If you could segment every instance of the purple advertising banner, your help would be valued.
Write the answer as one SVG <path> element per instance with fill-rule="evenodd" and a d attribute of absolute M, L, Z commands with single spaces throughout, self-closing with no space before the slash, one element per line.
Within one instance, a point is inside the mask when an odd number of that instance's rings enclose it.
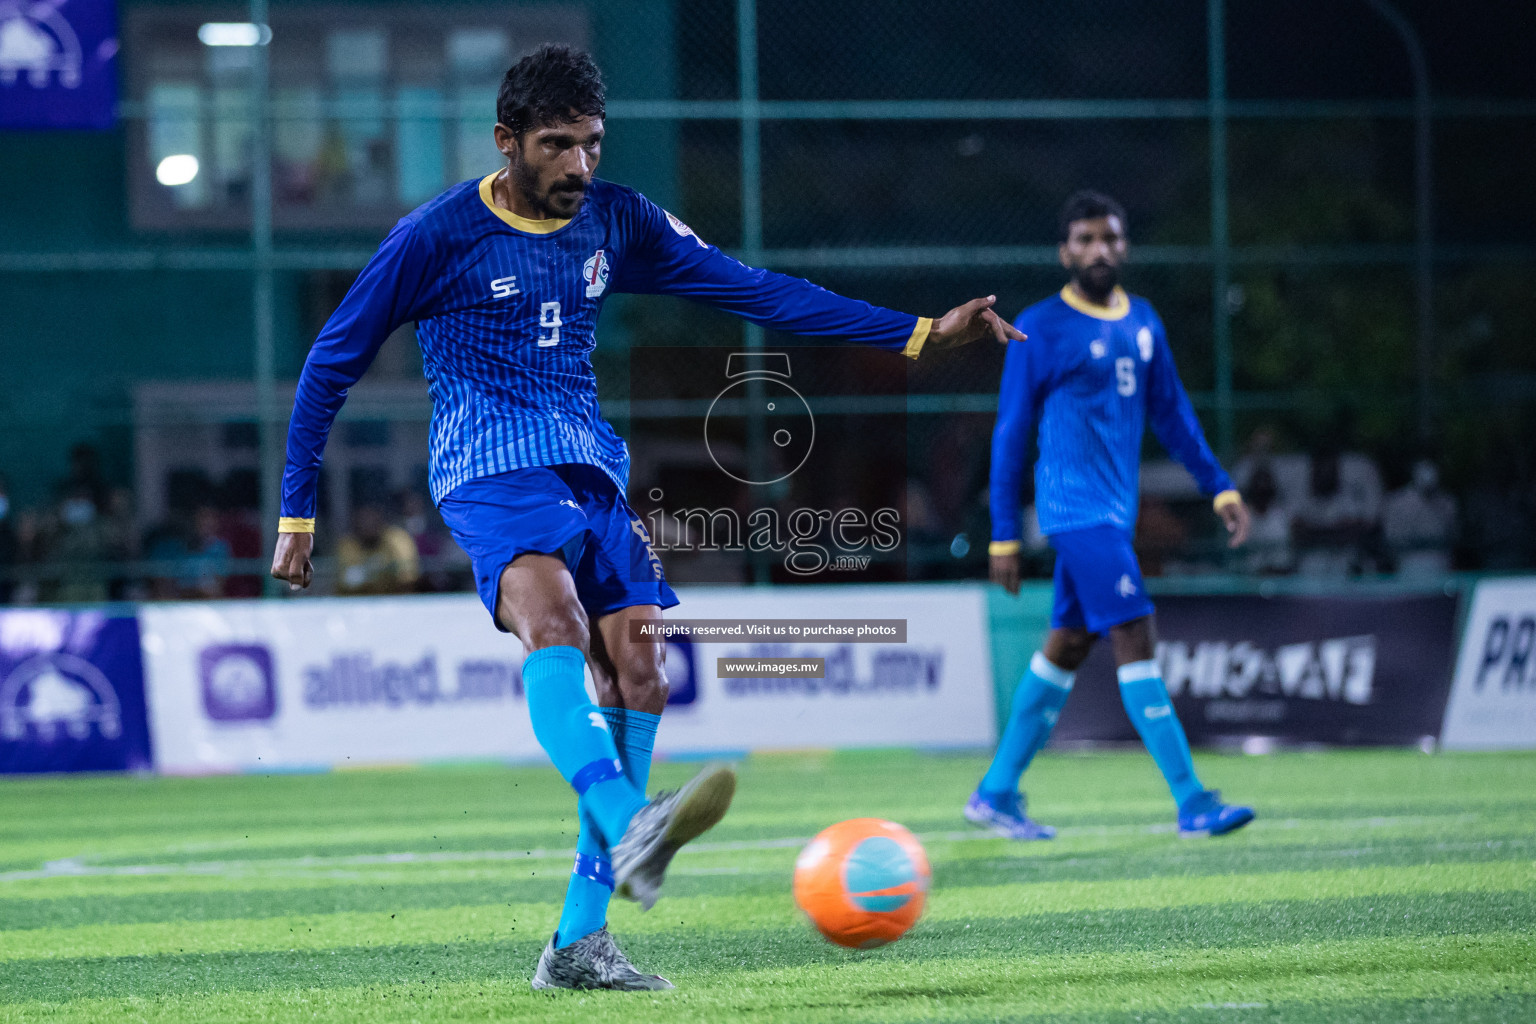
<path fill-rule="evenodd" d="M 138 622 L 135 618 L 111 616 L 99 611 L 38 610 L 0 611 L 0 773 L 83 771 L 148 770 L 151 762 Z"/>
<path fill-rule="evenodd" d="M 0 129 L 110 129 L 115 122 L 117 34 L 114 0 L 0 0 Z"/>
<path fill-rule="evenodd" d="M 1198 744 L 1250 736 L 1333 744 L 1414 744 L 1439 734 L 1449 691 L 1455 646 L 1456 598 L 1442 595 L 1392 595 L 1347 597 L 1215 595 L 1162 597 L 1157 600 L 1157 658 L 1169 694 L 1191 742 Z M 1080 672 L 1072 697 L 1062 712 L 1054 738 L 1066 741 L 1134 741 L 1138 736 L 1121 707 L 1110 644 L 1100 642 Z"/>

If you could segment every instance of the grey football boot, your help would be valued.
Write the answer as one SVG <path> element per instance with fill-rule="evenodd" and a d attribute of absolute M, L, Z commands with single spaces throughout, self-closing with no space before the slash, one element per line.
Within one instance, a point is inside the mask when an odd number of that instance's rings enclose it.
<path fill-rule="evenodd" d="M 614 941 L 605 924 L 602 928 L 563 948 L 555 948 L 553 936 L 543 951 L 531 983 L 533 990 L 558 989 L 604 989 L 630 991 L 651 991 L 673 989 L 673 984 L 658 975 L 640 973 L 632 964 Z"/>
<path fill-rule="evenodd" d="M 610 856 L 616 896 L 640 903 L 645 911 L 656 903 L 666 869 L 677 850 L 719 822 L 726 812 L 734 793 L 736 781 L 734 771 L 728 766 L 719 765 L 706 768 L 678 791 L 662 791 L 635 815 L 621 840 L 612 848 Z"/>

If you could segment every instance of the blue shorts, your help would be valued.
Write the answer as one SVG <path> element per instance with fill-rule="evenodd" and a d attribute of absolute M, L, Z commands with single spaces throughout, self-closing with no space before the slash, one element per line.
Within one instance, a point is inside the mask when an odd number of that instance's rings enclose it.
<path fill-rule="evenodd" d="M 1055 590 L 1051 626 L 1085 628 L 1091 633 L 1100 634 L 1115 626 L 1153 614 L 1154 607 L 1147 594 L 1129 534 L 1109 524 L 1050 535 L 1049 540 L 1057 554 L 1054 577 Z"/>
<path fill-rule="evenodd" d="M 642 605 L 674 606 L 680 602 L 667 582 L 644 527 L 612 480 L 599 468 L 578 463 L 546 467 L 525 468 L 465 482 L 453 490 L 438 506 L 455 540 L 471 558 L 478 594 L 495 621 L 500 578 L 507 565 L 522 554 L 542 553 L 562 556 L 573 577 L 578 598 L 592 620 L 626 607 Z"/>

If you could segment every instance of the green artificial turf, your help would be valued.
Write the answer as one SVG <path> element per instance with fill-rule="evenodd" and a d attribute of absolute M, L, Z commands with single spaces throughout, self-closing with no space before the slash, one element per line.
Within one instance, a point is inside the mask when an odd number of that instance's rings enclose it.
<path fill-rule="evenodd" d="M 1148 758 L 1132 752 L 1042 756 L 1029 774 L 1032 812 L 1063 830 L 1055 842 L 1016 844 L 968 830 L 957 812 L 984 766 L 983 758 L 891 752 L 762 756 L 743 763 L 737 801 L 725 823 L 675 861 L 662 902 L 650 914 L 616 903 L 610 924 L 636 962 L 677 982 L 671 994 L 531 993 L 527 980 L 558 915 L 575 829 L 571 792 L 549 769 L 484 766 L 286 776 L 181 779 L 56 777 L 0 780 L 0 1022 L 472 1021 L 719 1022 L 1058 1020 L 1076 1022 L 1536 1022 L 1536 756 L 1362 751 L 1198 759 L 1205 781 L 1260 809 L 1256 824 L 1228 838 L 1183 841 L 1173 834 L 1171 802 Z M 853 953 L 821 942 L 796 915 L 788 885 L 798 846 L 826 824 L 857 815 L 900 820 L 924 838 L 935 872 L 928 913 L 903 941 L 880 950 Z M 676 784 L 694 766 L 659 764 L 655 784 Z"/>

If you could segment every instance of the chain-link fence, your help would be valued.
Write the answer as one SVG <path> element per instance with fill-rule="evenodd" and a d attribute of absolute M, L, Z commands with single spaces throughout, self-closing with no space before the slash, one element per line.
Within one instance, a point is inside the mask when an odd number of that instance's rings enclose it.
<path fill-rule="evenodd" d="M 39 601 L 256 592 L 273 527 L 287 407 L 307 346 L 392 221 L 451 183 L 496 169 L 490 134 L 496 85 L 509 61 L 542 40 L 589 46 L 605 69 L 611 103 L 602 175 L 638 187 L 735 255 L 883 305 L 928 315 L 991 291 L 1009 316 L 1061 288 L 1054 213 L 1075 188 L 1097 187 L 1125 203 L 1135 250 L 1127 284 L 1156 303 L 1212 443 L 1277 512 L 1265 549 L 1227 555 L 1203 502 L 1150 446 L 1140 547 L 1152 571 L 1364 572 L 1526 566 L 1536 559 L 1536 457 L 1536 201 L 1528 184 L 1536 133 L 1531 14 L 1498 4 L 1471 21 L 1428 2 L 1169 2 L 869 4 L 771 0 L 666 0 L 508 5 L 380 5 L 256 0 L 248 5 L 122 3 L 118 127 L 105 133 L 4 133 L 0 233 L 6 389 L 0 407 L 0 598 Z M 903 394 L 823 393 L 828 415 L 873 417 L 825 436 L 844 456 L 771 500 L 827 509 L 848 494 L 858 458 L 902 477 L 903 575 L 928 578 L 984 572 L 988 447 L 1002 352 L 980 345 L 911 367 Z M 424 498 L 428 399 L 407 328 L 356 390 L 329 445 L 321 503 L 323 555 L 361 516 L 404 525 L 422 556 L 418 587 L 463 586 L 463 566 Z M 606 412 L 628 436 L 651 438 L 668 415 L 654 378 L 634 372 L 637 349 L 778 349 L 793 342 L 675 300 L 614 298 L 594 355 Z M 322 562 L 327 587 L 375 586 L 370 567 Z M 708 578 L 772 578 L 770 565 L 745 557 L 714 563 Z M 680 480 L 697 451 L 646 463 Z"/>

